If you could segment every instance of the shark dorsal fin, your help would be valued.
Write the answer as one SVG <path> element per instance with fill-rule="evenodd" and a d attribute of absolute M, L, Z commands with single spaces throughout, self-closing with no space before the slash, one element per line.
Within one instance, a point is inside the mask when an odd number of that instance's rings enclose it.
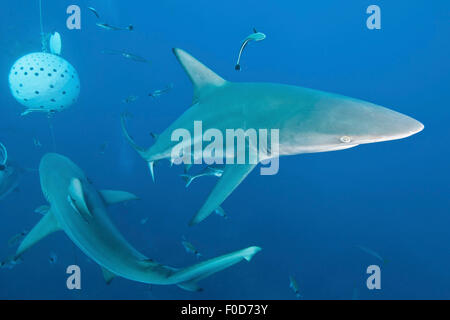
<path fill-rule="evenodd" d="M 194 92 L 193 105 L 197 102 L 210 90 L 223 85 L 227 82 L 226 81 L 207 67 L 186 52 L 178 48 L 174 48 L 173 51 L 178 60 L 186 72 L 190 79 L 194 87 Z"/>

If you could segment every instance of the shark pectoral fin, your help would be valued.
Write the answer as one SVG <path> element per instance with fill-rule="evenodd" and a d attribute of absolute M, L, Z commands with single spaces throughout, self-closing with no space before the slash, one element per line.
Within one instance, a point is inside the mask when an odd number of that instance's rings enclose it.
<path fill-rule="evenodd" d="M 217 183 L 209 195 L 206 201 L 201 208 L 194 217 L 190 221 L 189 225 L 194 225 L 200 222 L 207 217 L 217 208 L 221 205 L 221 204 L 234 190 L 256 166 L 256 164 L 230 164 L 226 165 L 222 176 Z"/>
<path fill-rule="evenodd" d="M 198 292 L 203 291 L 203 288 L 202 288 L 198 285 L 196 281 L 186 281 L 188 282 L 179 283 L 176 285 L 182 289 L 193 292 Z"/>
<path fill-rule="evenodd" d="M 113 279 L 116 275 L 107 269 L 103 267 L 101 267 L 104 279 L 107 285 L 109 285 Z"/>
<path fill-rule="evenodd" d="M 41 219 L 35 226 L 26 236 L 20 245 L 16 252 L 16 257 L 18 257 L 24 253 L 28 249 L 36 243 L 50 234 L 56 231 L 61 230 L 56 219 L 50 209 Z"/>
<path fill-rule="evenodd" d="M 194 87 L 194 93 L 193 104 L 194 104 L 212 89 L 224 85 L 226 81 L 200 62 L 183 50 L 174 47 L 173 52 L 185 71 L 189 77 Z"/>
<path fill-rule="evenodd" d="M 82 216 L 84 220 L 88 221 L 92 217 L 92 213 L 90 211 L 86 202 L 84 194 L 82 185 L 80 180 L 76 178 L 72 178 L 68 190 L 68 200 L 71 206 Z"/>
<path fill-rule="evenodd" d="M 127 201 L 134 200 L 138 200 L 139 198 L 135 195 L 131 193 L 125 191 L 107 190 L 100 190 L 99 192 L 105 203 L 109 205 Z"/>

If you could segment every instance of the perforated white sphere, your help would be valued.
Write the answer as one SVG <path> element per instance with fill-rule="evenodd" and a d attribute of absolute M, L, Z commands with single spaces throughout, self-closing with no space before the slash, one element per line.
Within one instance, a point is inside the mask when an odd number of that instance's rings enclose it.
<path fill-rule="evenodd" d="M 14 98 L 29 111 L 57 112 L 67 108 L 77 100 L 80 90 L 80 84 L 78 74 L 71 64 L 59 56 L 48 53 L 38 52 L 26 55 L 17 60 L 12 67 L 9 76 L 9 85 Z"/>

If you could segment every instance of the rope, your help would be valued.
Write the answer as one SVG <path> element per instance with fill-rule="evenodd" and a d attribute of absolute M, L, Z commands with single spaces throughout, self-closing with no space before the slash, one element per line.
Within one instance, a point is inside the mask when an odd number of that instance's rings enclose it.
<path fill-rule="evenodd" d="M 49 114 L 48 117 L 48 123 L 51 136 L 52 140 L 52 143 L 53 151 L 56 152 L 56 145 L 54 131 L 53 125 L 51 121 L 51 114 Z"/>
<path fill-rule="evenodd" d="M 46 44 L 45 37 L 43 29 L 43 25 L 42 10 L 42 0 L 39 0 L 39 4 L 40 22 L 40 30 L 41 42 L 42 50 L 43 52 L 47 52 L 47 48 Z"/>

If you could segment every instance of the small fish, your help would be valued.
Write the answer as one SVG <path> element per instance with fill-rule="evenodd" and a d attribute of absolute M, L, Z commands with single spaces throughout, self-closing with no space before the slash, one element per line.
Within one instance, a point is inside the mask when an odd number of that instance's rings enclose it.
<path fill-rule="evenodd" d="M 94 13 L 97 18 L 100 18 L 100 16 L 96 9 L 92 7 L 88 7 L 89 10 Z"/>
<path fill-rule="evenodd" d="M 133 118 L 134 116 L 132 113 L 126 110 L 127 111 L 122 112 L 121 116 L 126 119 Z"/>
<path fill-rule="evenodd" d="M 35 147 L 39 148 L 43 146 L 42 145 L 40 141 L 36 138 L 33 138 L 33 142 Z"/>
<path fill-rule="evenodd" d="M 223 168 L 222 166 L 218 166 L 210 165 L 212 166 L 208 166 L 198 174 L 196 175 L 182 174 L 180 175 L 186 183 L 185 187 L 187 188 L 191 184 L 194 179 L 205 176 L 212 176 L 221 177 L 223 173 Z"/>
<path fill-rule="evenodd" d="M 360 245 L 355 246 L 364 252 L 370 255 L 371 255 L 382 262 L 383 264 L 387 263 L 387 260 L 386 260 L 382 257 L 376 252 L 371 249 L 368 248 Z"/>
<path fill-rule="evenodd" d="M 50 207 L 47 205 L 43 205 L 38 207 L 34 210 L 34 212 L 39 214 L 44 215 L 50 210 Z"/>
<path fill-rule="evenodd" d="M 121 101 L 124 103 L 129 103 L 134 102 L 139 99 L 138 98 L 138 97 L 139 96 L 131 95 Z"/>
<path fill-rule="evenodd" d="M 103 55 L 104 54 L 115 55 L 119 55 L 127 59 L 132 60 L 138 62 L 146 63 L 150 62 L 146 59 L 140 56 L 123 51 L 115 50 L 102 50 Z"/>
<path fill-rule="evenodd" d="M 214 210 L 214 214 L 215 213 L 220 216 L 224 218 L 224 219 L 228 219 L 228 217 L 223 208 L 219 206 L 219 207 Z"/>
<path fill-rule="evenodd" d="M 8 246 L 11 247 L 15 246 L 21 239 L 27 235 L 28 231 L 25 230 L 19 233 L 18 233 L 12 237 L 8 240 Z"/>
<path fill-rule="evenodd" d="M 17 265 L 23 262 L 22 258 L 20 256 L 18 257 L 14 255 L 13 255 L 0 262 L 0 268 L 4 268 L 11 269 L 15 267 Z"/>
<path fill-rule="evenodd" d="M 238 57 L 237 62 L 235 66 L 235 70 L 238 71 L 241 69 L 240 64 L 241 55 L 242 55 L 244 49 L 247 45 L 249 42 L 254 41 L 256 42 L 264 40 L 266 37 L 266 35 L 260 32 L 257 32 L 256 29 L 253 29 L 254 33 L 246 37 L 242 42 Z"/>
<path fill-rule="evenodd" d="M 290 285 L 289 286 L 294 292 L 298 298 L 302 298 L 302 297 L 299 291 L 299 287 L 297 282 L 293 276 L 289 276 Z"/>
<path fill-rule="evenodd" d="M 144 217 L 146 218 L 141 219 L 140 224 L 143 225 L 147 223 L 149 218 L 148 217 Z"/>
<path fill-rule="evenodd" d="M 191 253 L 197 256 L 197 258 L 198 258 L 202 256 L 198 251 L 190 242 L 186 241 L 185 237 L 183 236 L 182 244 L 185 249 L 187 253 Z"/>
<path fill-rule="evenodd" d="M 101 144 L 100 147 L 100 154 L 103 154 L 101 155 L 105 154 L 106 150 L 108 146 L 108 142 L 105 142 Z"/>
<path fill-rule="evenodd" d="M 49 263 L 53 265 L 54 263 L 55 265 L 58 259 L 57 255 L 53 252 L 51 252 L 49 256 Z"/>
<path fill-rule="evenodd" d="M 106 30 L 117 31 L 124 30 L 129 31 L 133 31 L 134 27 L 131 25 L 128 26 L 124 28 L 118 27 L 113 26 L 106 23 L 96 23 L 97 26 Z"/>
<path fill-rule="evenodd" d="M 173 87 L 173 85 L 172 83 L 168 85 L 163 89 L 156 90 L 148 94 L 150 97 L 155 98 L 159 97 L 164 94 L 169 92 Z"/>

